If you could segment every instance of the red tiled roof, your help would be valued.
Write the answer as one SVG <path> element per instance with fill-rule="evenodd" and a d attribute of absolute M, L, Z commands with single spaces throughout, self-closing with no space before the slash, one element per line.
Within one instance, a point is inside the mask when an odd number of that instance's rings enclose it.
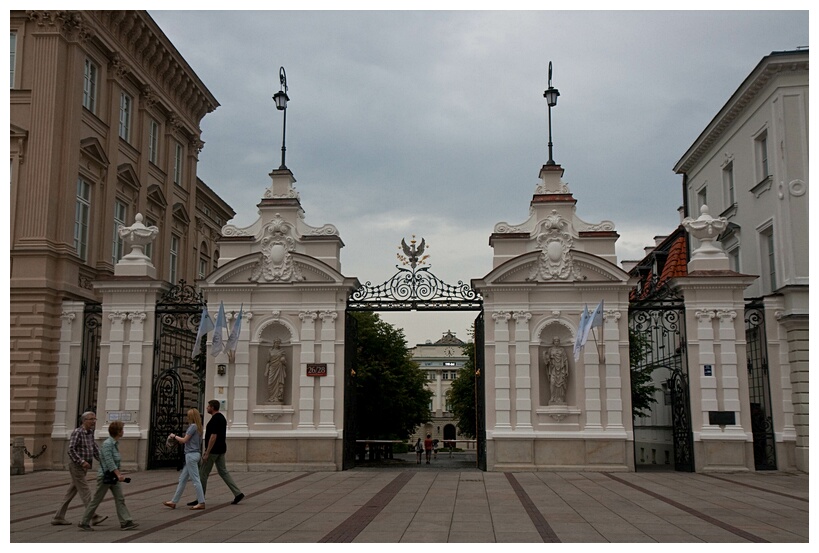
<path fill-rule="evenodd" d="M 658 286 L 662 285 L 671 278 L 687 276 L 687 259 L 685 234 L 682 234 L 675 239 L 669 251 L 662 272 L 659 277 Z"/>

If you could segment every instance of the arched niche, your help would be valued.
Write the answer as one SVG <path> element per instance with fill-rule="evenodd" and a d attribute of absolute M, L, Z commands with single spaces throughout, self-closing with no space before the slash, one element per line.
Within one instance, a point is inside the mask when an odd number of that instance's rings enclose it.
<path fill-rule="evenodd" d="M 282 319 L 272 319 L 260 325 L 253 344 L 256 351 L 256 405 L 293 405 L 293 385 L 297 364 L 294 346 L 297 341 L 294 327 Z M 275 392 L 281 387 L 280 393 Z"/>
<path fill-rule="evenodd" d="M 542 323 L 536 330 L 537 358 L 539 390 L 538 402 L 541 407 L 570 406 L 577 405 L 578 381 L 582 379 L 578 376 L 573 356 L 573 347 L 575 339 L 576 331 L 569 323 L 561 319 L 550 319 Z M 568 366 L 568 374 L 564 398 L 566 403 L 555 404 L 551 402 L 552 391 L 547 359 L 550 349 L 555 345 L 563 350 Z M 556 345 L 554 340 L 558 341 Z"/>

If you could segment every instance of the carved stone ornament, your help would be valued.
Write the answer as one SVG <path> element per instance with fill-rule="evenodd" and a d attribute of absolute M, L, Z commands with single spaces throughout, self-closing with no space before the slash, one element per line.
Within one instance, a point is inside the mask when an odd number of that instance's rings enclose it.
<path fill-rule="evenodd" d="M 292 253 L 295 249 L 295 239 L 291 236 L 292 225 L 283 220 L 278 212 L 274 219 L 264 228 L 261 243 L 262 260 L 255 265 L 249 280 L 256 282 L 289 282 L 304 279 L 293 260 Z"/>
<path fill-rule="evenodd" d="M 567 230 L 569 223 L 554 210 L 541 224 L 541 233 L 536 237 L 541 253 L 537 265 L 530 275 L 526 280 L 533 281 L 566 280 L 579 279 L 579 270 L 574 266 L 573 257 L 570 251 L 573 245 L 573 238 Z"/>

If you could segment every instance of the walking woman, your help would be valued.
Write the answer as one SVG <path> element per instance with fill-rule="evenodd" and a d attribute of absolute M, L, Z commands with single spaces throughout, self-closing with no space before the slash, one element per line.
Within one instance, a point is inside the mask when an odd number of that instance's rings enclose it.
<path fill-rule="evenodd" d="M 178 486 L 172 500 L 163 502 L 164 506 L 174 509 L 181 498 L 188 480 L 192 480 L 198 503 L 189 509 L 194 510 L 205 510 L 205 501 L 204 494 L 200 479 L 199 463 L 201 458 L 201 448 L 203 429 L 200 413 L 195 407 L 187 411 L 187 419 L 190 424 L 186 431 L 185 436 L 170 434 L 169 439 L 173 439 L 184 445 L 185 465 L 180 474 Z"/>
<path fill-rule="evenodd" d="M 120 471 L 121 458 L 118 448 L 118 442 L 124 433 L 122 421 L 112 421 L 109 426 L 109 436 L 100 448 L 100 465 L 97 478 L 97 486 L 95 494 L 85 510 L 79 528 L 85 531 L 94 531 L 89 523 L 109 488 L 114 498 L 116 511 L 122 530 L 130 530 L 138 527 L 138 523 L 134 522 L 125 504 L 123 492 L 119 482 L 127 480 Z M 115 476 L 116 481 L 107 484 L 104 477 L 107 471 Z"/>
<path fill-rule="evenodd" d="M 417 464 L 421 464 L 422 462 L 422 455 L 424 451 L 423 445 L 422 444 L 420 436 L 414 446 L 414 447 L 417 457 Z"/>

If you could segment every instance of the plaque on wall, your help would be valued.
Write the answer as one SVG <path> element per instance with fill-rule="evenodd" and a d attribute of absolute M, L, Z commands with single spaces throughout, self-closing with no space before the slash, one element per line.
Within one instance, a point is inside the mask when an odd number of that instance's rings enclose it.
<path fill-rule="evenodd" d="M 307 364 L 306 369 L 306 376 L 311 377 L 322 377 L 327 375 L 327 363 L 313 363 L 311 364 Z"/>

